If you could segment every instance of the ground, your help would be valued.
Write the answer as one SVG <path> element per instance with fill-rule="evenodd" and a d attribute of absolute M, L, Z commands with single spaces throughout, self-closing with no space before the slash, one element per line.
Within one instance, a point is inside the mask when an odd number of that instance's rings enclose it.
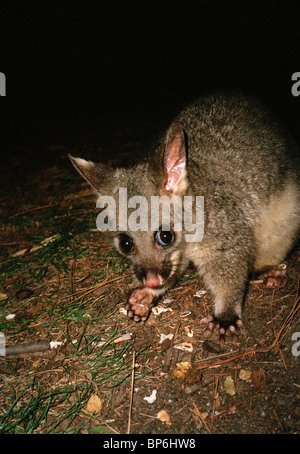
<path fill-rule="evenodd" d="M 58 140 L 52 144 L 40 142 L 30 148 L 20 147 L 12 153 L 2 171 L 0 247 L 1 251 L 0 330 L 5 336 L 8 354 L 0 358 L 0 433 L 63 433 L 150 434 L 299 433 L 299 356 L 300 352 L 299 291 L 300 249 L 296 247 L 287 261 L 287 281 L 284 287 L 271 289 L 258 282 L 250 283 L 243 317 L 246 333 L 235 342 L 229 338 L 221 349 L 215 332 L 209 339 L 204 336 L 205 326 L 200 323 L 201 318 L 211 313 L 213 306 L 211 297 L 193 268 L 189 268 L 177 286 L 162 297 L 157 313 L 152 313 L 146 322 L 135 323 L 126 316 L 124 309 L 130 289 L 131 276 L 127 264 L 113 249 L 106 234 L 98 232 L 95 224 L 96 214 L 94 197 L 87 185 L 77 176 L 67 159 L 67 153 L 94 157 L 97 153 L 95 144 L 99 138 L 101 148 L 105 146 L 111 161 L 118 155 L 123 160 L 143 148 L 143 137 L 132 136 L 126 128 L 113 135 L 98 138 L 85 136 L 79 141 Z M 37 351 L 32 353 L 23 348 L 25 344 L 35 345 Z M 9 346 L 22 346 L 23 350 L 17 352 L 9 351 Z"/>

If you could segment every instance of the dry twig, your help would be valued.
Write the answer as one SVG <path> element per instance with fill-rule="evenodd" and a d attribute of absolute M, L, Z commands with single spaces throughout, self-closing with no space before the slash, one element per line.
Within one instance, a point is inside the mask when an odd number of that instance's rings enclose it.
<path fill-rule="evenodd" d="M 30 213 L 31 212 L 38 211 L 54 207 L 60 205 L 57 203 L 53 204 L 51 204 L 43 206 L 31 208 L 15 214 L 10 216 L 9 219 L 11 219 L 15 217 Z"/>
<path fill-rule="evenodd" d="M 194 401 L 193 404 L 195 408 L 195 415 L 199 417 L 209 433 L 211 434 L 211 431 L 207 424 L 206 425 L 205 419 L 202 415 L 195 403 Z"/>
<path fill-rule="evenodd" d="M 212 418 L 211 425 L 210 429 L 212 429 L 214 417 L 216 403 L 217 393 L 219 381 L 218 376 L 216 379 L 216 385 L 214 391 L 214 396 L 212 412 Z"/>
<path fill-rule="evenodd" d="M 134 384 L 135 365 L 135 352 L 133 349 L 132 371 L 131 389 L 130 400 L 129 412 L 128 421 L 127 434 L 130 434 L 131 423 L 132 405 L 133 400 Z"/>

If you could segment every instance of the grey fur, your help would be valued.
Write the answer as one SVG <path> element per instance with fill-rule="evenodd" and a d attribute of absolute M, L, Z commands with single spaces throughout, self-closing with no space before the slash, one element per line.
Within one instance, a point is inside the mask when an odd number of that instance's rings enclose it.
<path fill-rule="evenodd" d="M 164 276 L 163 286 L 151 290 L 154 295 L 160 295 L 173 285 L 184 271 L 190 261 L 194 263 L 215 301 L 214 319 L 225 329 L 241 318 L 244 298 L 250 272 L 276 266 L 285 258 L 299 234 L 300 216 L 299 152 L 294 142 L 273 117 L 257 100 L 234 93 L 230 94 L 220 93 L 199 100 L 189 106 L 179 114 L 167 133 L 162 145 L 145 161 L 128 169 L 120 168 L 113 171 L 100 164 L 92 165 L 71 157 L 73 164 L 100 194 L 116 195 L 120 186 L 128 189 L 128 198 L 134 195 L 152 196 L 166 193 L 164 186 L 166 179 L 166 152 L 179 128 L 184 132 L 187 155 L 186 171 L 177 189 L 179 195 L 204 196 L 205 223 L 203 240 L 198 243 L 184 243 L 184 232 L 176 234 L 174 243 L 166 248 L 157 248 L 154 239 L 155 232 L 127 232 L 135 242 L 135 252 L 127 256 L 137 279 L 136 286 L 143 286 L 143 278 L 148 271 Z M 115 232 L 113 236 L 116 247 L 122 253 L 119 246 L 119 233 Z"/>

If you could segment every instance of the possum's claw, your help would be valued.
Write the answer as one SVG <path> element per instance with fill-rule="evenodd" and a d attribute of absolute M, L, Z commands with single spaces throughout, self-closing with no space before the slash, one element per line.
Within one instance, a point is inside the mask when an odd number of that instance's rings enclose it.
<path fill-rule="evenodd" d="M 244 326 L 241 320 L 237 318 L 230 323 L 223 324 L 221 320 L 219 320 L 213 316 L 209 316 L 202 318 L 201 323 L 207 324 L 207 328 L 204 333 L 205 337 L 209 336 L 215 328 L 219 331 L 219 341 L 222 346 L 225 342 L 226 332 L 228 330 L 230 334 L 233 341 L 236 341 L 238 333 L 244 334 L 245 330 L 244 331 Z"/>
<path fill-rule="evenodd" d="M 153 294 L 150 289 L 146 288 L 138 288 L 133 290 L 125 307 L 127 311 L 127 317 L 132 318 L 135 322 L 144 321 L 148 318 L 152 305 L 155 296 Z"/>

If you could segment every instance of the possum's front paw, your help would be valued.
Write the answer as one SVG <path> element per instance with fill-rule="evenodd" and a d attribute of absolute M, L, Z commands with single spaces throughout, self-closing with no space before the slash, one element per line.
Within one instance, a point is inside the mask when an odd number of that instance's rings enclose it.
<path fill-rule="evenodd" d="M 141 321 L 145 321 L 148 317 L 153 301 L 155 297 L 151 291 L 151 290 L 145 287 L 146 288 L 138 288 L 133 290 L 125 307 L 126 311 L 127 309 L 127 314 L 129 318 L 133 318 L 133 320 L 137 322 Z"/>
<path fill-rule="evenodd" d="M 225 342 L 226 331 L 228 330 L 233 340 L 236 340 L 237 336 L 239 332 L 243 334 L 245 332 L 243 324 L 241 320 L 237 317 L 231 321 L 223 321 L 219 318 L 215 318 L 214 316 L 209 316 L 202 318 L 201 323 L 207 324 L 207 328 L 204 334 L 206 337 L 210 335 L 215 328 L 219 330 L 219 341 L 222 346 Z"/>

